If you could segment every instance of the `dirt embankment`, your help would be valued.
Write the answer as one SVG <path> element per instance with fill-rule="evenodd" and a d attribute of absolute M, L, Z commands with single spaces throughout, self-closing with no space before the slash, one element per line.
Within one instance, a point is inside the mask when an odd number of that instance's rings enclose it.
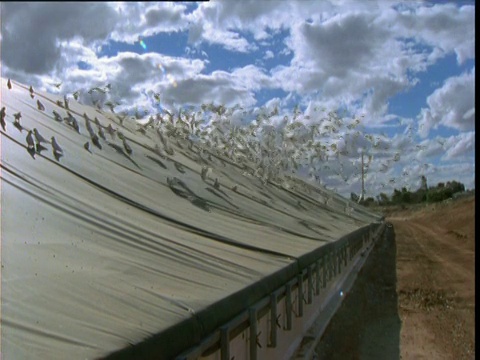
<path fill-rule="evenodd" d="M 335 316 L 317 347 L 317 353 L 321 359 L 475 359 L 475 196 L 446 203 L 394 210 L 386 214 L 387 220 L 393 224 L 393 228 L 388 228 L 385 238 L 377 243 L 351 291 L 346 297 L 342 306 Z"/>

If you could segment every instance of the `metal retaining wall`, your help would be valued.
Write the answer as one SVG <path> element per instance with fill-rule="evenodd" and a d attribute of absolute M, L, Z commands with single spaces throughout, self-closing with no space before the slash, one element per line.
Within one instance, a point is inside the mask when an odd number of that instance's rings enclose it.
<path fill-rule="evenodd" d="M 385 223 L 377 223 L 358 230 L 315 252 L 299 260 L 300 271 L 296 276 L 268 296 L 259 301 L 225 324 L 195 347 L 178 356 L 175 360 L 189 360 L 198 359 L 207 360 L 304 359 L 311 359 L 314 355 L 314 349 L 329 322 L 339 307 L 343 297 L 349 291 L 375 243 L 384 232 Z M 308 266 L 301 266 L 301 262 L 308 262 Z M 309 261 L 313 256 L 315 261 Z"/>

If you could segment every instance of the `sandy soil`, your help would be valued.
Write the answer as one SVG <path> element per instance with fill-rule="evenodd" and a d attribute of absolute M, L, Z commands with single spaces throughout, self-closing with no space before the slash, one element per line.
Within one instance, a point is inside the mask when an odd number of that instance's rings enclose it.
<path fill-rule="evenodd" d="M 449 203 L 426 207 L 412 212 L 408 210 L 392 214 L 387 219 L 393 223 L 396 232 L 397 250 L 397 291 L 399 299 L 399 313 L 402 323 L 400 338 L 400 358 L 409 359 L 434 358 L 439 359 L 475 359 L 475 200 L 474 196 L 466 199 L 460 199 Z"/>
<path fill-rule="evenodd" d="M 393 224 L 383 239 L 377 243 L 351 291 L 332 321 L 316 349 L 320 359 L 475 359 L 475 198 L 472 196 L 446 203 L 402 209 L 396 209 L 386 212 L 387 220 Z"/>

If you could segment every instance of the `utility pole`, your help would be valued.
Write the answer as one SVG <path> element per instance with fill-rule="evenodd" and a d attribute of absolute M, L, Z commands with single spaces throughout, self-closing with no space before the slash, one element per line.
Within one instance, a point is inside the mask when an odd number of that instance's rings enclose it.
<path fill-rule="evenodd" d="M 358 200 L 358 204 L 359 202 L 364 200 L 365 193 L 364 178 L 365 173 L 364 168 L 364 153 L 362 150 L 361 159 L 361 171 L 362 183 L 362 187 L 361 194 Z"/>

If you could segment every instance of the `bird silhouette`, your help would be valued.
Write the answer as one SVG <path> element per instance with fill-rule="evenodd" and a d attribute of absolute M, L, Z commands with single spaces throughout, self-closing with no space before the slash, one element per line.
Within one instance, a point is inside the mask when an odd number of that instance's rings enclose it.
<path fill-rule="evenodd" d="M 90 154 L 91 152 L 89 148 L 89 144 L 90 145 L 88 141 L 84 144 L 85 151 L 86 149 Z"/>
<path fill-rule="evenodd" d="M 107 128 L 106 127 L 108 133 L 109 133 L 113 140 L 114 138 L 115 140 L 115 131 L 110 123 Z"/>
<path fill-rule="evenodd" d="M 21 132 L 22 132 L 24 128 L 21 126 L 20 122 L 21 116 L 22 118 L 21 112 L 19 112 L 14 114 L 14 126 Z"/>
<path fill-rule="evenodd" d="M 2 107 L 0 114 L 0 123 L 3 129 L 3 131 L 6 131 L 6 124 L 5 120 L 6 112 L 6 108 L 4 107 Z"/>
<path fill-rule="evenodd" d="M 53 149 L 54 153 L 63 153 L 63 150 L 59 145 L 56 140 L 54 136 L 51 137 L 51 142 Z"/>
<path fill-rule="evenodd" d="M 132 149 L 128 143 L 127 144 L 125 137 L 123 140 L 123 144 L 126 151 L 130 156 L 132 153 Z"/>
<path fill-rule="evenodd" d="M 12 87 L 10 79 L 8 79 L 7 84 L 7 86 L 9 90 L 13 88 Z"/>
<path fill-rule="evenodd" d="M 65 117 L 64 120 L 66 120 L 68 124 L 72 127 L 80 134 L 79 127 L 77 120 L 72 116 L 70 112 L 67 111 L 67 113 L 68 117 Z"/>
<path fill-rule="evenodd" d="M 59 122 L 62 122 L 63 120 L 59 113 L 54 110 L 53 111 L 54 119 Z"/>
<path fill-rule="evenodd" d="M 38 100 L 37 101 L 37 106 L 38 110 L 43 111 L 45 110 L 45 108 L 43 104 Z"/>
<path fill-rule="evenodd" d="M 98 134 L 100 137 L 101 138 L 105 141 L 106 141 L 106 137 L 102 128 L 100 126 L 98 129 Z"/>
<path fill-rule="evenodd" d="M 35 145 L 33 137 L 32 132 L 33 131 L 29 130 L 27 135 L 26 137 L 27 147 L 30 148 L 34 148 Z"/>
<path fill-rule="evenodd" d="M 36 141 L 39 143 L 43 142 L 44 143 L 49 143 L 38 131 L 35 127 L 33 130 L 33 131 Z"/>
<path fill-rule="evenodd" d="M 91 136 L 92 143 L 101 150 L 102 148 L 98 137 L 94 132 Z"/>

